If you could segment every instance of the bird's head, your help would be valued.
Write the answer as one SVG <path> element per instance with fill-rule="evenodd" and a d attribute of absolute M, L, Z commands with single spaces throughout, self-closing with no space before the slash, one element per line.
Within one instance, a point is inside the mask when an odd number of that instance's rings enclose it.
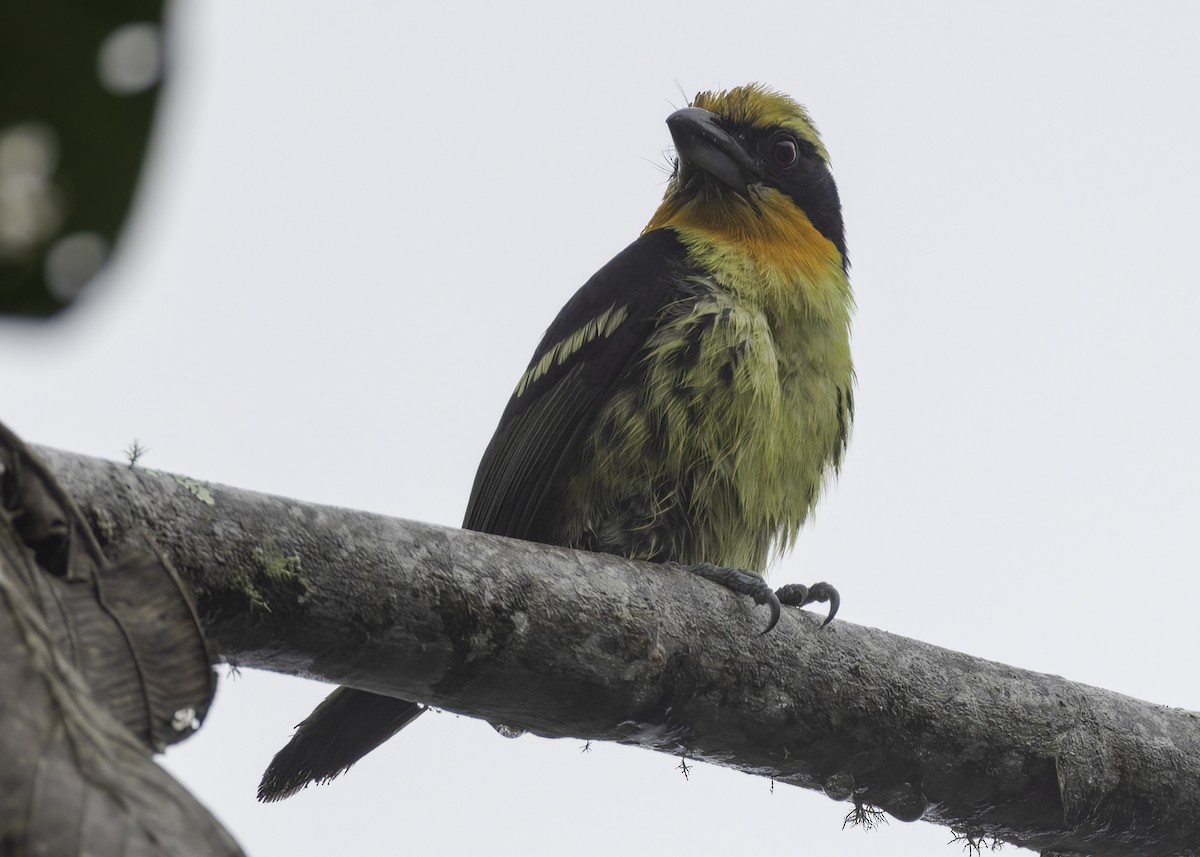
<path fill-rule="evenodd" d="M 829 166 L 828 154 L 806 110 L 787 96 L 755 83 L 723 91 L 699 93 L 689 106 L 674 112 L 666 119 L 678 157 L 663 200 L 645 231 L 667 227 L 716 246 L 738 246 L 767 266 L 786 274 L 796 272 L 806 280 L 831 266 L 846 267 L 846 250 L 840 200 Z"/>

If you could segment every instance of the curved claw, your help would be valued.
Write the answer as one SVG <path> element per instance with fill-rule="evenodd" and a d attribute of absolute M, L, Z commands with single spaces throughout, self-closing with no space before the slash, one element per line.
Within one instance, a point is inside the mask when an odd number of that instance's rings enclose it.
<path fill-rule="evenodd" d="M 778 597 L 774 591 L 768 589 L 766 594 L 761 597 L 755 599 L 758 604 L 768 604 L 771 614 L 769 622 L 767 626 L 759 635 L 765 635 L 774 629 L 778 622 L 781 616 L 781 603 Z"/>
<path fill-rule="evenodd" d="M 821 627 L 829 624 L 835 617 L 840 606 L 840 596 L 836 588 L 825 582 L 821 582 L 809 587 L 799 584 L 789 584 L 782 587 L 778 590 L 778 595 L 782 603 L 788 606 L 801 607 L 817 602 L 830 604 L 830 610 Z"/>
<path fill-rule="evenodd" d="M 766 634 L 775 627 L 781 616 L 781 600 L 759 574 L 739 569 L 733 569 L 707 564 L 691 565 L 676 566 L 688 572 L 720 584 L 734 592 L 752 597 L 756 604 L 764 604 L 769 606 L 771 614 L 768 626 L 761 634 Z"/>
<path fill-rule="evenodd" d="M 840 596 L 836 588 L 825 582 L 820 582 L 813 585 L 809 590 L 805 603 L 811 603 L 818 602 L 823 603 L 827 602 L 831 605 L 828 614 L 821 626 L 827 625 L 835 618 L 840 606 Z"/>

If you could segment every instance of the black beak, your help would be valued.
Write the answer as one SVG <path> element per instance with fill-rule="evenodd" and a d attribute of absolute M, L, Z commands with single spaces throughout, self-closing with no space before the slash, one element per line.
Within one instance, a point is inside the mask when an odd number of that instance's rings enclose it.
<path fill-rule="evenodd" d="M 719 126 L 716 115 L 702 108 L 688 107 L 673 112 L 666 120 L 680 159 L 681 181 L 686 184 L 688 170 L 694 168 L 712 177 L 728 188 L 744 195 L 749 185 L 763 180 L 762 172 L 735 138 Z"/>

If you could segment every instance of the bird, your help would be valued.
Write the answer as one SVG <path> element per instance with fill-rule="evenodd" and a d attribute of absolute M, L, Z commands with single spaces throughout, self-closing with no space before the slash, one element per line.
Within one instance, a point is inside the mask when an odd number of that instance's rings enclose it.
<path fill-rule="evenodd" d="M 677 566 L 755 598 L 772 609 L 768 631 L 779 618 L 781 604 L 830 603 L 827 625 L 841 604 L 837 590 L 826 582 L 770 589 L 762 576 L 770 557 L 791 547 L 822 490 L 842 464 L 854 416 L 854 383 L 849 334 L 854 307 L 841 203 L 825 146 L 806 108 L 778 90 L 755 83 L 700 93 L 665 119 L 677 153 L 663 199 L 639 237 L 599 270 L 570 298 L 550 325 L 520 377 L 476 472 L 463 528 Z M 333 779 L 424 712 L 424 705 L 342 686 L 298 726 L 289 744 L 274 757 L 259 786 L 258 799 L 271 802 Z"/>

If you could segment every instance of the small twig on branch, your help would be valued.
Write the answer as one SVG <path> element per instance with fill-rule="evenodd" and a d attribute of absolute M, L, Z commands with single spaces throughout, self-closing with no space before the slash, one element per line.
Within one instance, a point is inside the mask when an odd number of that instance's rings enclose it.
<path fill-rule="evenodd" d="M 926 820 L 1041 851 L 1096 855 L 1195 854 L 1200 838 L 1200 715 L 978 659 L 840 620 L 821 630 L 819 616 L 788 608 L 773 634 L 756 636 L 763 619 L 748 600 L 669 568 L 278 498 L 51 450 L 40 450 L 58 477 L 115 543 L 147 530 L 196 588 L 203 620 L 220 653 L 237 663 L 385 692 L 542 734 L 635 744 L 747 771 L 886 812 L 901 820 Z"/>

